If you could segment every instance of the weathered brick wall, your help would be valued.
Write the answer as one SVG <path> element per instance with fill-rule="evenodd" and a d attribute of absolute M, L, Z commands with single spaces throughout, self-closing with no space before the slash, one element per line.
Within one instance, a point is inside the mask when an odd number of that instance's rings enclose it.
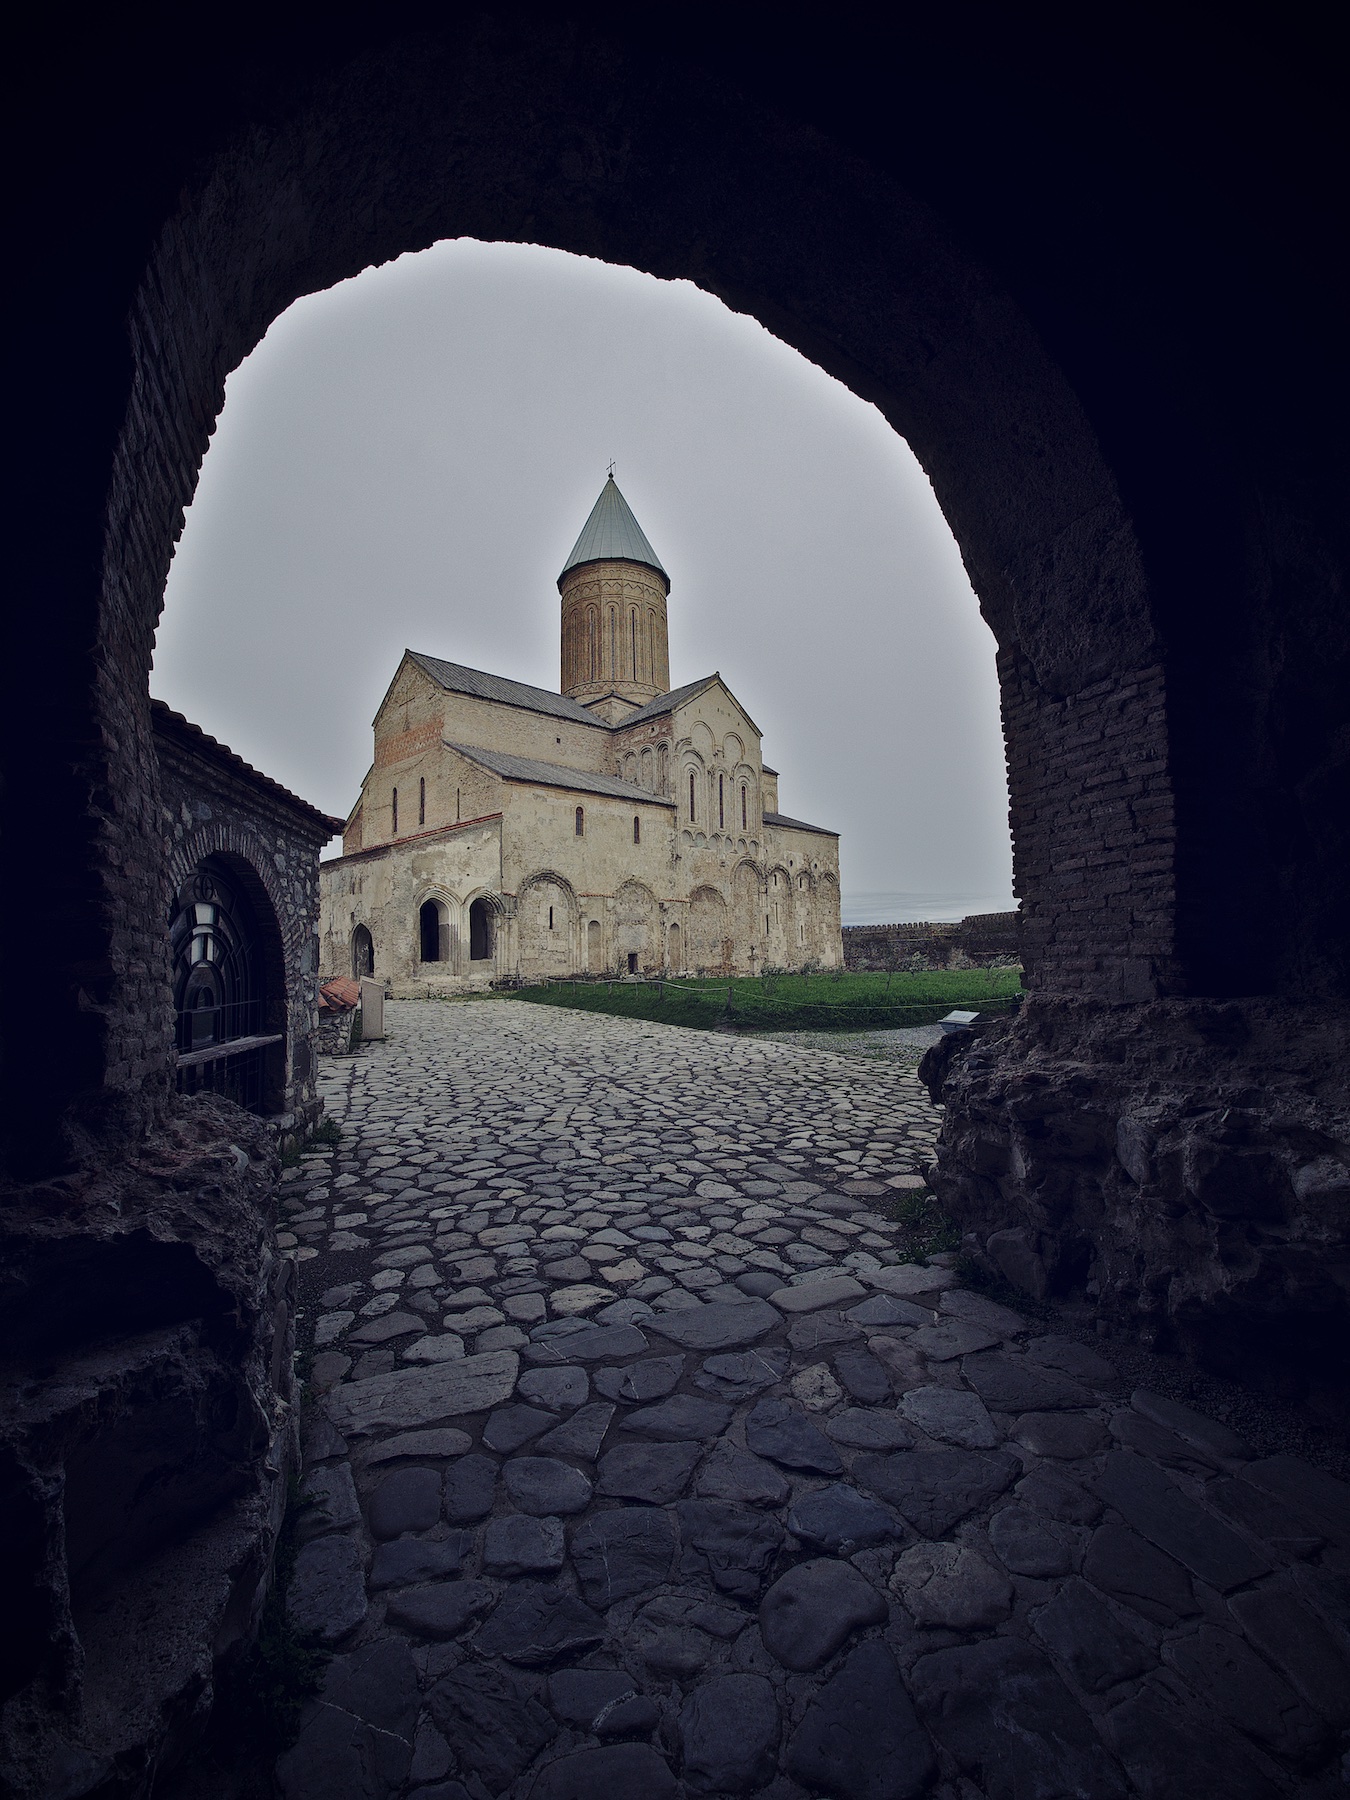
<path fill-rule="evenodd" d="M 889 970 L 909 967 L 934 969 L 1009 963 L 1019 958 L 1019 912 L 973 915 L 956 922 L 915 922 L 844 927 L 843 934 L 845 967 L 859 970 Z"/>

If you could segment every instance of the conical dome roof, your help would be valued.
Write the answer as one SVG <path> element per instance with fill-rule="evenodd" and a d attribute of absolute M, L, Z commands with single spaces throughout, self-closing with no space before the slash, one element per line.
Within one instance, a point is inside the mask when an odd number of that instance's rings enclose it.
<path fill-rule="evenodd" d="M 669 577 L 634 516 L 611 474 L 608 478 L 559 576 L 559 582 L 573 567 L 601 560 L 622 559 L 648 566 L 660 574 L 669 590 Z"/>

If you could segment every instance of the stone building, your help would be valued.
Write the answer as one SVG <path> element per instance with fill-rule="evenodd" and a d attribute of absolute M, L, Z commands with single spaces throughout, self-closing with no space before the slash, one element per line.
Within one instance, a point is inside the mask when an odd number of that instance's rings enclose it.
<path fill-rule="evenodd" d="M 780 814 L 776 771 L 762 763 L 760 730 L 718 672 L 670 690 L 667 620 L 668 577 L 611 475 L 561 573 L 561 693 L 407 651 L 374 720 L 374 761 L 344 830 L 344 854 L 322 865 L 321 965 L 326 975 L 378 973 L 403 994 L 485 984 L 495 978 L 590 974 L 731 973 L 842 966 L 837 833 Z"/>
<path fill-rule="evenodd" d="M 161 702 L 150 702 L 159 773 L 171 900 L 169 918 L 178 1091 L 218 1093 L 269 1119 L 287 1136 L 302 1133 L 316 1122 L 320 1109 L 315 1087 L 314 1039 L 318 1021 L 317 971 L 318 855 L 340 824 L 300 799 Z"/>

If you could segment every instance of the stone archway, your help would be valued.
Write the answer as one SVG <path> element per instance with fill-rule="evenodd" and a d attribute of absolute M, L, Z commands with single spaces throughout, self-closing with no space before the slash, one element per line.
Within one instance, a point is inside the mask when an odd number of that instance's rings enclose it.
<path fill-rule="evenodd" d="M 1343 532 L 1326 473 L 1340 439 L 1315 413 L 1336 383 L 1289 383 L 1272 327 L 1264 405 L 1276 420 L 1276 390 L 1299 388 L 1307 429 L 1270 425 L 1271 451 L 1251 447 L 1249 363 L 1242 382 L 1242 445 L 1226 441 L 1232 361 L 1213 352 L 1215 304 L 1176 300 L 1175 234 L 1162 233 L 1135 363 L 1097 318 L 1112 283 L 1106 260 L 1080 285 L 1073 276 L 1082 208 L 1051 219 L 1020 265 L 978 198 L 888 163 L 856 105 L 841 106 L 830 135 L 776 113 L 741 86 L 613 37 L 534 21 L 488 21 L 298 57 L 267 103 L 240 100 L 229 132 L 166 141 L 161 169 L 110 215 L 125 239 L 97 276 L 98 330 L 69 329 L 61 306 L 34 307 L 35 365 L 87 383 L 91 429 L 70 451 L 57 528 L 44 530 L 34 605 L 18 610 L 27 651 L 7 664 L 19 698 L 37 668 L 54 672 L 36 732 L 12 731 L 4 802 L 7 841 L 22 842 L 63 899 L 52 955 L 12 972 L 10 1013 L 29 1024 L 5 1097 L 17 1123 L 13 1165 L 36 1177 L 89 1153 L 83 1120 L 134 1140 L 168 1116 L 172 1011 L 159 931 L 165 903 L 144 677 L 171 548 L 229 374 L 292 299 L 452 234 L 535 241 L 696 282 L 750 314 L 878 406 L 928 470 L 998 643 L 1025 965 L 1035 1004 L 977 1078 L 951 1072 L 945 1189 L 977 1240 L 1025 1228 L 1047 1254 L 1066 1225 L 1078 1248 L 1110 1240 L 1094 1285 L 1120 1310 L 1137 1306 L 1143 1239 L 1148 1316 L 1298 1309 L 1303 1276 L 1274 1275 L 1267 1248 L 1249 1230 L 1238 1257 L 1198 1189 L 1133 1176 L 1111 1147 L 1120 1120 L 1137 1118 L 1154 1046 L 1175 1045 L 1175 1119 L 1221 1086 L 1261 1091 L 1269 1068 L 1298 1097 L 1317 1041 L 1342 1069 L 1345 1037 L 1329 1016 L 1350 989 L 1350 841 L 1337 823 L 1347 705 Z M 1091 1066 L 1103 1120 L 1091 1178 L 1026 1177 L 1013 1086 L 1033 1053 L 1051 1086 Z M 1298 1144 L 1319 1132 L 1344 1142 L 1318 1084 L 1296 1133 L 1258 1106 L 1249 1141 L 1286 1171 L 1267 1196 L 1287 1236 L 1317 1232 Z M 1317 283 L 1255 222 L 1264 258 L 1309 298 L 1290 337 L 1318 342 Z M 1122 148 L 1114 175 L 1138 219 L 1181 203 Z M 16 883 L 4 897 L 9 943 L 44 942 L 43 884 Z M 1203 1242 L 1175 1293 L 1168 1270 L 1182 1214 Z M 1048 128 L 1072 160 L 1082 131 L 1065 113 Z M 1171 1169 L 1166 1125 L 1136 1169 Z M 1135 1062 L 1101 1036 L 1140 1034 Z M 1030 79 L 1037 39 L 1012 55 Z M 991 1174 L 984 1141 L 997 1141 L 1006 1167 Z M 808 79 L 783 104 L 809 113 Z"/>

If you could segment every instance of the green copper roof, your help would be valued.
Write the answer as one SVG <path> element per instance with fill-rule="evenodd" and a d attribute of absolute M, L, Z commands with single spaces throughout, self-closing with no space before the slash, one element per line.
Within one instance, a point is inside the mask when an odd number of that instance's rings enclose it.
<path fill-rule="evenodd" d="M 652 568 L 662 576 L 669 590 L 669 578 L 614 480 L 610 474 L 559 577 L 559 582 L 573 567 L 601 560 L 619 559 L 632 561 Z"/>

